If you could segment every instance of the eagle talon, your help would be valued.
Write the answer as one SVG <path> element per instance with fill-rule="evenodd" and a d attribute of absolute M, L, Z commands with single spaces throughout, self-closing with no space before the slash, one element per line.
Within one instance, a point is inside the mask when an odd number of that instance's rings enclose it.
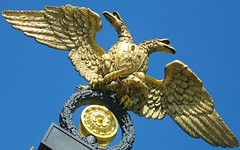
<path fill-rule="evenodd" d="M 89 82 L 89 86 L 93 89 L 99 88 L 100 89 L 104 84 L 103 85 L 103 80 L 101 79 L 96 79 L 98 80 L 93 80 Z"/>
<path fill-rule="evenodd" d="M 141 92 L 146 99 L 148 96 L 148 88 L 146 84 L 144 82 L 145 75 L 141 72 L 135 72 L 127 78 L 124 83 L 124 86 L 127 87 L 131 86 L 132 87 L 139 87 Z"/>
<path fill-rule="evenodd" d="M 90 86 L 79 85 L 78 87 L 77 85 L 75 91 L 79 91 L 78 92 L 85 90 L 89 90 L 90 88 Z"/>
<path fill-rule="evenodd" d="M 122 105 L 123 103 L 123 109 L 130 107 L 132 107 L 132 102 L 129 96 L 127 95 L 125 95 L 125 96 L 121 98 L 119 105 Z"/>

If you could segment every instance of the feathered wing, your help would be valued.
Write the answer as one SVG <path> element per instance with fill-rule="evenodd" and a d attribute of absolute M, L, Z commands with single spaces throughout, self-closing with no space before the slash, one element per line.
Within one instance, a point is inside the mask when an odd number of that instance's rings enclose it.
<path fill-rule="evenodd" d="M 2 14 L 6 19 L 7 22 L 11 24 L 16 29 L 23 31 L 25 35 L 32 37 L 38 42 L 46 45 L 50 47 L 62 50 L 70 51 L 69 56 L 75 68 L 79 73 L 82 76 L 88 81 L 91 81 L 98 78 L 99 74 L 97 72 L 99 68 L 101 55 L 106 53 L 96 42 L 95 37 L 96 33 L 102 28 L 102 23 L 99 15 L 89 9 L 76 7 L 69 5 L 58 7 L 47 6 L 44 11 L 3 11 Z"/>
<path fill-rule="evenodd" d="M 201 138 L 210 144 L 214 146 L 231 147 L 238 146 L 239 144 L 235 136 L 223 121 L 213 107 L 215 106 L 213 101 L 203 86 L 201 81 L 186 65 L 181 62 L 176 60 L 168 64 L 165 68 L 165 76 L 164 80 L 157 80 L 151 77 L 147 76 L 145 78 L 145 83 L 148 87 L 148 100 L 146 104 L 139 110 L 138 109 L 138 114 L 147 118 L 158 119 L 162 119 L 167 114 L 187 133 L 191 136 L 197 138 Z"/>

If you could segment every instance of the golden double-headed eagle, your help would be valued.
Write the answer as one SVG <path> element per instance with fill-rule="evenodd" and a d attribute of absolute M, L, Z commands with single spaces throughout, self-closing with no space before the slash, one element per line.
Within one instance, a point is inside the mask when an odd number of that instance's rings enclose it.
<path fill-rule="evenodd" d="M 115 92 L 120 104 L 124 108 L 148 119 L 163 119 L 167 113 L 186 133 L 195 138 L 201 138 L 213 146 L 232 147 L 240 145 L 235 136 L 223 121 L 215 110 L 213 101 L 203 86 L 202 82 L 185 64 L 180 61 L 176 60 L 166 65 L 165 70 L 165 76 L 163 80 L 158 80 L 146 75 L 149 55 L 154 52 L 176 53 L 175 49 L 171 47 L 169 39 L 156 39 L 145 41 L 138 45 L 134 44 L 131 35 L 122 19 L 118 13 L 114 11 L 113 13 L 103 12 L 104 16 L 115 29 L 119 38 L 117 43 L 111 47 L 108 53 L 96 43 L 95 36 L 98 31 L 102 28 L 102 23 L 99 15 L 89 9 L 76 7 L 69 5 L 59 7 L 52 7 L 48 6 L 42 11 L 3 11 L 2 14 L 11 25 L 16 29 L 23 31 L 25 35 L 32 37 L 38 42 L 53 48 L 62 50 L 69 51 L 69 57 L 77 72 L 89 82 L 88 88 L 95 90 L 107 91 L 111 91 Z M 83 89 L 87 87 L 80 86 L 79 89 Z"/>

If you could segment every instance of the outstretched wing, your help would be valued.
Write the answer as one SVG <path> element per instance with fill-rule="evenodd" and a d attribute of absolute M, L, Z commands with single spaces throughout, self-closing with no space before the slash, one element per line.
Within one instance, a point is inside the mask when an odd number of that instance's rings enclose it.
<path fill-rule="evenodd" d="M 62 50 L 70 51 L 69 56 L 76 70 L 88 81 L 95 79 L 99 76 L 97 72 L 100 64 L 100 59 L 102 54 L 106 53 L 96 42 L 95 37 L 96 33 L 101 29 L 102 23 L 99 15 L 89 9 L 76 7 L 69 5 L 58 7 L 47 6 L 44 11 L 3 11 L 2 14 L 6 19 L 7 22 L 11 24 L 16 29 L 23 31 L 25 35 L 32 37 L 38 42 L 46 45 L 50 47 Z"/>
<path fill-rule="evenodd" d="M 213 146 L 232 147 L 239 145 L 237 139 L 220 117 L 215 110 L 213 101 L 203 86 L 201 81 L 186 65 L 181 62 L 176 60 L 168 64 L 165 68 L 165 79 L 160 81 L 150 77 L 146 75 L 145 83 L 148 87 L 148 102 L 137 112 L 141 115 L 144 115 L 146 118 L 161 119 L 167 114 L 187 133 L 191 136 L 197 138 L 201 138 Z"/>

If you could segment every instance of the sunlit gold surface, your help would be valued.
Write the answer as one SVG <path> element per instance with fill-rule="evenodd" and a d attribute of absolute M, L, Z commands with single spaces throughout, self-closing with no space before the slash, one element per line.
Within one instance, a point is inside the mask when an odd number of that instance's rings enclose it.
<path fill-rule="evenodd" d="M 55 7 L 48 6 L 42 11 L 3 11 L 2 14 L 11 25 L 16 29 L 23 31 L 25 35 L 35 38 L 37 42 L 44 44 L 53 48 L 69 51 L 69 57 L 77 72 L 89 82 L 89 87 L 80 86 L 77 90 L 86 89 L 90 89 L 104 91 L 111 91 L 115 92 L 117 97 L 124 109 L 132 111 L 140 116 L 144 116 L 148 119 L 163 119 L 167 113 L 186 133 L 195 138 L 201 138 L 213 146 L 232 147 L 239 145 L 237 138 L 235 136 L 223 121 L 215 110 L 213 100 L 203 86 L 202 82 L 190 68 L 182 62 L 177 60 L 170 63 L 165 67 L 165 76 L 163 80 L 158 80 L 146 75 L 149 55 L 155 52 L 171 53 L 175 54 L 175 49 L 171 47 L 169 39 L 155 39 L 145 41 L 137 45 L 133 43 L 132 37 L 123 20 L 117 12 L 110 13 L 105 11 L 103 14 L 106 19 L 115 29 L 119 38 L 117 43 L 111 47 L 108 53 L 96 43 L 95 37 L 96 33 L 102 28 L 102 23 L 99 15 L 89 9 L 82 7 L 82 8 L 66 5 L 67 6 Z M 95 121 L 95 126 L 102 125 L 101 120 Z M 109 133 L 104 131 L 94 130 L 102 137 L 101 133 Z M 94 114 L 97 119 L 100 116 Z"/>
<path fill-rule="evenodd" d="M 82 111 L 82 112 L 79 123 L 79 130 L 82 135 L 86 137 L 87 135 L 91 134 L 95 136 L 97 140 L 97 143 L 104 146 L 108 145 L 115 137 L 117 133 L 118 129 L 118 123 L 116 118 L 112 112 L 105 107 L 104 106 L 96 105 L 91 105 L 87 107 Z"/>

